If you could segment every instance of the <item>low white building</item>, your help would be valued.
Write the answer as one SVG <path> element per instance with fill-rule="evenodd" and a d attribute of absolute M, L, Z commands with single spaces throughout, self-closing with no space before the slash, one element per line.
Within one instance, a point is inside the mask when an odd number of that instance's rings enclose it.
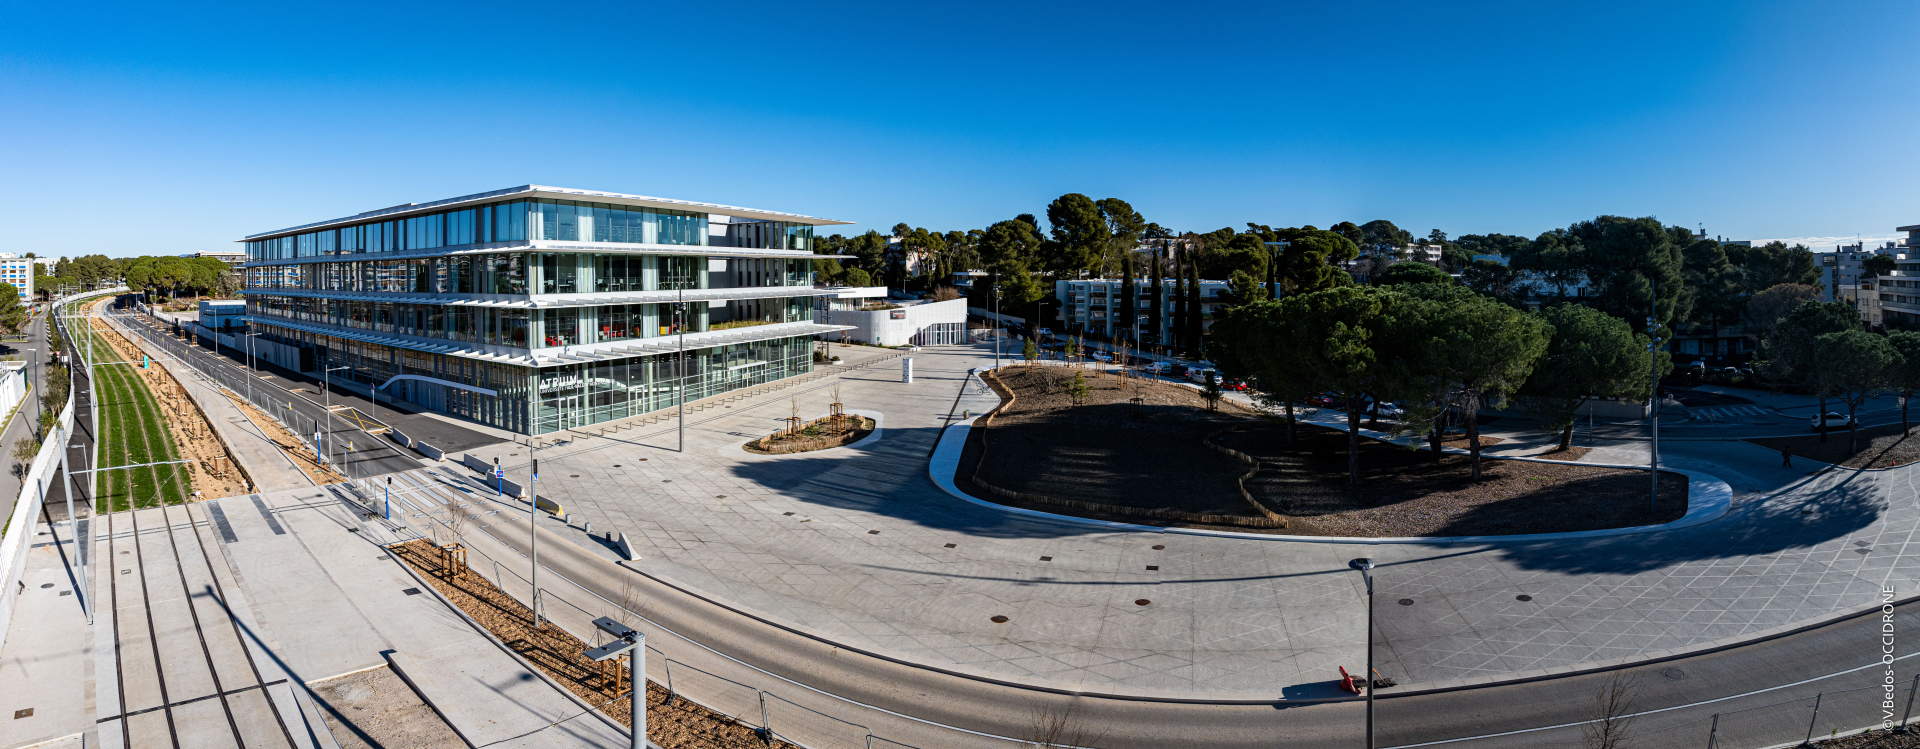
<path fill-rule="evenodd" d="M 855 342 L 886 346 L 955 344 L 967 342 L 966 322 L 967 310 L 965 299 L 938 301 L 890 301 L 868 297 L 855 297 L 869 303 L 839 307 L 815 308 L 815 323 L 849 327 L 853 329 L 830 334 L 827 339 L 836 342 Z"/>
<path fill-rule="evenodd" d="M 888 287 L 884 286 L 852 287 L 827 286 L 817 287 L 829 292 L 815 297 L 815 312 L 826 310 L 848 310 L 883 303 L 889 293 Z"/>

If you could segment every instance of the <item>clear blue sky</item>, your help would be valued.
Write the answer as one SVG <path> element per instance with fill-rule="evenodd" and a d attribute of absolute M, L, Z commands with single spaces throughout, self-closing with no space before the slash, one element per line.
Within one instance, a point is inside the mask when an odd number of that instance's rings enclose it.
<path fill-rule="evenodd" d="M 224 248 L 241 235 L 395 205 L 535 182 L 733 204 L 846 219 L 884 231 L 898 221 L 939 230 L 975 228 L 1044 206 L 1065 191 L 1127 199 L 1150 220 L 1180 230 L 1388 219 L 1413 232 L 1532 234 L 1600 214 L 1650 215 L 1734 238 L 1881 236 L 1920 220 L 1920 5 L 1909 3 L 1507 3 L 1457 9 L 1445 4 L 882 4 L 518 3 L 175 6 L 10 2 L 0 34 L 0 251 L 126 255 Z"/>

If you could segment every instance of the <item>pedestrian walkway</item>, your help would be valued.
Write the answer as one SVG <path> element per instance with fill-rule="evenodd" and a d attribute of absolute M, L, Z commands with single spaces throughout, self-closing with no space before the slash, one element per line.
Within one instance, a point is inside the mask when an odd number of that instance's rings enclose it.
<path fill-rule="evenodd" d="M 1718 475 L 1740 492 L 1734 510 L 1718 521 L 1678 531 L 1543 543 L 1340 545 L 1106 526 L 1025 516 L 948 495 L 927 479 L 927 457 L 952 411 L 989 409 L 996 400 L 972 395 L 963 375 L 991 349 L 943 346 L 918 353 L 914 385 L 881 376 L 844 380 L 847 408 L 884 412 L 883 436 L 870 445 L 822 453 L 767 457 L 745 454 L 738 445 L 789 415 L 790 394 L 752 400 L 688 425 L 687 451 L 675 452 L 672 425 L 543 449 L 541 493 L 566 507 L 575 544 L 613 559 L 615 552 L 581 526 L 628 534 L 645 570 L 729 603 L 872 650 L 920 661 L 1071 688 L 1309 694 L 1363 654 L 1364 595 L 1345 563 L 1358 555 L 1376 559 L 1383 596 L 1415 602 L 1379 610 L 1384 673 L 1408 684 L 1493 677 L 1702 645 L 1875 603 L 1883 584 L 1910 591 L 1920 584 L 1920 548 L 1906 541 L 1920 512 L 1913 504 L 1912 472 L 1808 475 L 1771 468 L 1779 459 L 1740 442 L 1663 445 L 1663 463 Z M 827 410 L 822 394 L 797 394 L 803 416 Z M 1620 461 L 1645 464 L 1645 443 L 1631 443 Z M 507 458 L 509 477 L 524 477 L 526 453 Z"/>
<path fill-rule="evenodd" d="M 1700 407 L 1690 409 L 1696 419 L 1701 419 L 1715 421 L 1739 421 L 1751 423 L 1754 417 L 1772 417 L 1776 414 L 1770 409 L 1755 405 L 1741 405 L 1739 406 Z"/>
<path fill-rule="evenodd" d="M 626 746 L 623 730 L 581 707 L 494 644 L 436 598 L 422 591 L 417 581 L 380 546 L 421 536 L 428 511 L 443 511 L 470 495 L 441 487 L 432 468 L 360 482 L 224 499 L 206 504 L 227 521 L 222 527 L 223 547 L 237 576 L 245 580 L 266 646 L 297 680 L 309 683 L 390 663 L 406 663 L 405 673 L 426 700 L 473 746 L 519 747 Z M 383 520 L 389 477 L 393 478 L 394 521 Z M 411 526 L 403 516 L 423 515 Z"/>

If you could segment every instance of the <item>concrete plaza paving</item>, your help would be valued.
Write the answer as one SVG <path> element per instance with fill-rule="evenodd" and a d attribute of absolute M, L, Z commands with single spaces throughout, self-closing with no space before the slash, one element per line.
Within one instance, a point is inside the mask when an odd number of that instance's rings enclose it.
<path fill-rule="evenodd" d="M 837 451 L 774 457 L 746 455 L 738 444 L 776 428 L 795 401 L 804 417 L 827 412 L 829 381 L 689 419 L 685 452 L 676 452 L 672 424 L 568 441 L 542 450 L 541 494 L 564 504 L 576 543 L 612 558 L 607 531 L 628 533 L 645 570 L 742 608 L 869 650 L 1004 680 L 1103 691 L 1214 693 L 1306 697 L 1327 695 L 1338 665 L 1357 670 L 1364 659 L 1365 591 L 1346 561 L 1368 555 L 1379 563 L 1378 612 L 1381 671 L 1407 685 L 1476 680 L 1704 645 L 1879 602 L 1883 585 L 1911 595 L 1920 564 L 1912 472 L 1779 472 L 1738 444 L 1690 443 L 1667 448 L 1667 463 L 1720 475 L 1736 488 L 1736 507 L 1723 519 L 1691 529 L 1620 537 L 1535 543 L 1355 545 L 1291 542 L 1111 527 L 1017 515 L 963 501 L 935 487 L 926 470 L 940 431 L 967 409 L 978 415 L 998 400 L 965 378 L 968 368 L 991 365 L 990 349 L 946 347 L 916 352 L 916 382 L 903 385 L 896 371 L 856 371 L 840 379 L 847 408 L 884 414 L 881 439 Z M 528 449 L 503 447 L 510 476 L 524 477 Z"/>

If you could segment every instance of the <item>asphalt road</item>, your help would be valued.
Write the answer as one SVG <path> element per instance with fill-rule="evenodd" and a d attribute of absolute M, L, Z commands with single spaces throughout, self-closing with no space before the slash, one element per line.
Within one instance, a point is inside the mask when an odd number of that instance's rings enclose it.
<path fill-rule="evenodd" d="M 413 454 L 382 436 L 368 433 L 350 413 L 337 405 L 332 413 L 320 402 L 310 399 L 307 393 L 292 393 L 277 380 L 258 377 L 226 358 L 171 334 L 165 326 L 158 325 L 141 315 L 131 313 L 133 297 L 123 297 L 112 306 L 110 321 L 131 338 L 137 336 L 144 347 L 188 364 L 195 371 L 218 380 L 231 391 L 246 394 L 250 386 L 258 402 L 271 394 L 272 402 L 286 406 L 275 408 L 274 416 L 291 422 L 310 443 L 317 433 L 323 449 L 349 477 L 359 479 L 418 468 L 421 464 Z"/>
<path fill-rule="evenodd" d="M 1036 710 L 1067 710 L 1106 733 L 1095 745 L 1108 749 L 1159 747 L 1364 747 L 1364 705 L 1360 700 L 1330 703 L 1170 703 L 1048 693 L 911 666 L 850 650 L 734 612 L 624 564 L 617 565 L 543 529 L 540 542 L 543 574 L 558 574 L 606 598 L 619 601 L 631 585 L 647 603 L 646 614 L 658 623 L 759 668 L 842 697 L 930 721 L 1001 736 L 1028 737 Z M 1704 747 L 1713 714 L 1722 713 L 1722 746 L 1765 746 L 1804 739 L 1815 694 L 1880 685 L 1883 677 L 1880 615 L 1871 613 L 1810 630 L 1744 646 L 1621 670 L 1636 692 L 1632 712 L 1660 711 L 1635 719 L 1639 747 Z M 1613 676 L 1608 672 L 1440 693 L 1399 695 L 1384 689 L 1375 704 L 1379 747 L 1445 742 L 1449 746 L 1504 747 L 1579 746 L 1580 725 L 1534 730 L 1594 719 L 1594 698 Z M 1879 724 L 1881 693 L 1871 689 L 1825 699 L 1818 734 Z M 1920 652 L 1920 603 L 1904 603 L 1895 608 L 1895 655 L 1902 658 Z M 502 514 L 488 534 L 523 555 L 528 551 L 524 506 Z M 1898 700 L 1903 704 L 1918 661 L 1902 660 L 1895 665 Z"/>

